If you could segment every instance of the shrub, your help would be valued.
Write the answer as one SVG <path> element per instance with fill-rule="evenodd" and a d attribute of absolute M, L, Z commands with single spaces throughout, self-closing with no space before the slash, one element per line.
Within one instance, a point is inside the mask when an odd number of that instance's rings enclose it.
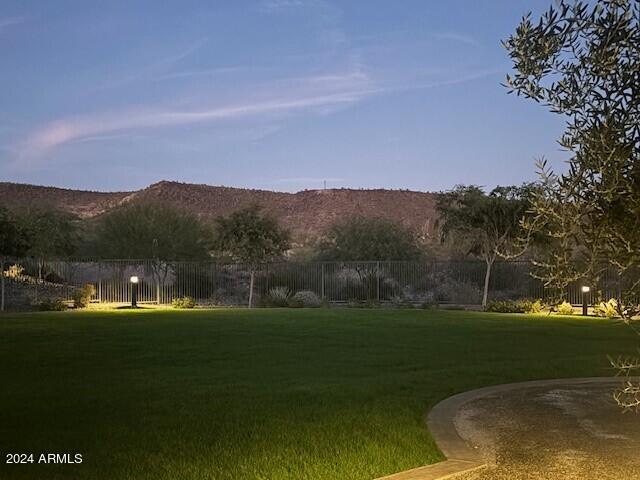
<path fill-rule="evenodd" d="M 375 300 L 363 300 L 351 299 L 347 304 L 347 308 L 379 308 L 381 305 L 379 301 Z"/>
<path fill-rule="evenodd" d="M 182 309 L 191 309 L 196 306 L 196 302 L 192 297 L 188 296 L 183 296 L 185 297 L 180 297 L 173 299 L 172 304 L 173 308 Z"/>
<path fill-rule="evenodd" d="M 414 308 L 414 306 L 412 302 L 408 299 L 402 296 L 395 296 L 391 298 L 391 305 L 395 308 L 409 309 Z"/>
<path fill-rule="evenodd" d="M 38 309 L 41 311 L 62 311 L 67 310 L 68 307 L 66 303 L 59 299 L 47 299 L 42 301 L 38 305 Z"/>
<path fill-rule="evenodd" d="M 420 305 L 420 308 L 424 310 L 438 309 L 439 305 L 437 301 L 431 300 L 425 300 L 427 301 L 423 301 Z"/>
<path fill-rule="evenodd" d="M 95 286 L 91 284 L 87 284 L 82 287 L 78 288 L 74 291 L 72 296 L 74 308 L 86 308 L 89 304 L 91 300 L 92 296 L 94 296 L 96 292 Z"/>
<path fill-rule="evenodd" d="M 606 302 L 602 302 L 594 307 L 594 313 L 598 316 L 610 318 L 615 318 L 620 317 L 618 309 L 618 303 L 616 299 L 612 298 Z"/>
<path fill-rule="evenodd" d="M 492 301 L 487 304 L 485 310 L 489 312 L 504 313 L 525 313 L 530 314 L 539 313 L 542 311 L 543 307 L 541 300 L 537 300 L 533 301 L 525 299 L 517 300 Z"/>
<path fill-rule="evenodd" d="M 572 305 L 568 302 L 564 301 L 566 302 L 560 303 L 562 304 L 557 305 L 556 310 L 558 314 L 563 315 L 571 315 L 574 313 Z"/>
<path fill-rule="evenodd" d="M 322 302 L 320 298 L 317 294 L 312 291 L 305 291 L 297 291 L 290 299 L 289 306 L 296 308 L 317 308 L 321 306 Z"/>
<path fill-rule="evenodd" d="M 24 272 L 24 268 L 21 265 L 15 264 L 9 267 L 5 272 L 4 270 L 4 276 L 7 278 L 15 280 L 22 278 Z"/>
<path fill-rule="evenodd" d="M 291 291 L 287 287 L 279 286 L 271 289 L 269 291 L 265 297 L 264 302 L 265 307 L 288 307 L 291 297 Z"/>

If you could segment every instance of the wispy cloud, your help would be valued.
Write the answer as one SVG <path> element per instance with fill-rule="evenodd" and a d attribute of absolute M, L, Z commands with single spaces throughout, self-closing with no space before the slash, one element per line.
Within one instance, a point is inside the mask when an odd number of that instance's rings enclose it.
<path fill-rule="evenodd" d="M 467 34 L 456 32 L 441 32 L 433 34 L 433 37 L 438 40 L 459 42 L 471 46 L 478 46 L 479 42 L 473 37 Z"/>
<path fill-rule="evenodd" d="M 165 56 L 124 75 L 111 80 L 107 82 L 89 89 L 85 94 L 93 94 L 101 91 L 113 89 L 125 86 L 134 82 L 160 74 L 198 50 L 206 44 L 208 38 L 201 38 L 176 53 Z"/>
<path fill-rule="evenodd" d="M 353 104 L 371 92 L 364 90 L 352 90 L 341 92 L 297 96 L 293 95 L 253 102 L 228 105 L 201 110 L 166 110 L 150 109 L 99 114 L 59 120 L 35 132 L 29 136 L 23 146 L 22 151 L 25 157 L 39 156 L 54 148 L 64 144 L 123 131 L 203 123 L 241 118 L 293 113 L 297 111 L 311 110 L 331 106 Z"/>
<path fill-rule="evenodd" d="M 178 72 L 168 73 L 159 75 L 152 80 L 156 81 L 162 81 L 178 79 L 183 79 L 197 77 L 211 77 L 226 74 L 236 73 L 244 69 L 243 67 L 217 67 L 219 68 L 214 68 L 199 70 L 180 71 Z"/>
<path fill-rule="evenodd" d="M 0 32 L 2 32 L 5 28 L 23 23 L 26 20 L 25 17 L 15 16 L 13 17 L 8 17 L 0 18 Z"/>
<path fill-rule="evenodd" d="M 436 88 L 469 82 L 504 72 L 504 68 L 495 68 L 478 71 L 463 72 L 443 80 L 428 82 L 409 82 L 390 84 L 375 83 L 361 70 L 288 79 L 286 83 L 279 83 L 272 87 L 271 94 L 263 93 L 261 97 L 250 101 L 218 105 L 203 109 L 165 109 L 151 106 L 140 109 L 98 113 L 61 119 L 53 122 L 31 133 L 19 147 L 20 154 L 18 161 L 42 157 L 54 148 L 67 144 L 109 140 L 121 137 L 128 133 L 144 129 L 166 128 L 174 126 L 213 123 L 245 118 L 273 117 L 305 112 L 320 114 L 328 114 L 362 101 L 371 96 L 411 90 Z M 274 92 L 289 92 L 283 95 L 275 95 Z"/>

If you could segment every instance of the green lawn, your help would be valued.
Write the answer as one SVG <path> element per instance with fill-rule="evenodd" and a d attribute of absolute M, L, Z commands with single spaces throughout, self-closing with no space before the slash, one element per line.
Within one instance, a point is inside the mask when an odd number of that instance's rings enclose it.
<path fill-rule="evenodd" d="M 148 479 L 152 480 L 201 479 L 368 479 L 442 459 L 424 425 L 425 412 L 439 401 L 455 393 L 487 385 L 531 379 L 612 374 L 606 354 L 634 353 L 637 339 L 620 322 L 576 317 L 521 316 L 445 311 L 377 310 L 219 310 L 6 314 L 0 317 L 0 442 L 2 479 Z M 6 453 L 82 453 L 84 460 L 80 465 L 5 465 Z"/>

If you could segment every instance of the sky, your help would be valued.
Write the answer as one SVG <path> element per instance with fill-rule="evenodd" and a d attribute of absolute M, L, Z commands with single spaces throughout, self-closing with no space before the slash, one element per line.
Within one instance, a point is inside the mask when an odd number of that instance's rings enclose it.
<path fill-rule="evenodd" d="M 568 155 L 557 145 L 565 120 L 530 100 L 508 94 L 502 83 L 512 66 L 500 41 L 511 35 L 524 13 L 538 14 L 549 7 L 551 0 L 384 0 L 126 1 L 120 2 L 3 0 L 0 6 L 0 180 L 103 191 L 134 190 L 162 180 L 286 191 L 326 188 L 382 188 L 441 191 L 462 183 L 491 187 L 535 180 L 535 160 L 544 157 L 561 170 Z"/>

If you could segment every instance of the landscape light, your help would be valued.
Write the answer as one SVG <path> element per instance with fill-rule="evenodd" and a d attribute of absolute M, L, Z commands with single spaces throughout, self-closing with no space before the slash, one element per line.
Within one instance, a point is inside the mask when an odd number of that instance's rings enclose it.
<path fill-rule="evenodd" d="M 134 276 L 136 275 L 130 277 L 131 289 L 131 305 L 132 309 L 137 307 L 137 303 L 138 285 L 139 280 L 138 276 Z"/>
<path fill-rule="evenodd" d="M 583 316 L 587 316 L 588 312 L 588 304 L 587 299 L 588 295 L 587 295 L 590 291 L 590 287 L 585 285 L 581 287 L 582 295 L 582 314 Z"/>

